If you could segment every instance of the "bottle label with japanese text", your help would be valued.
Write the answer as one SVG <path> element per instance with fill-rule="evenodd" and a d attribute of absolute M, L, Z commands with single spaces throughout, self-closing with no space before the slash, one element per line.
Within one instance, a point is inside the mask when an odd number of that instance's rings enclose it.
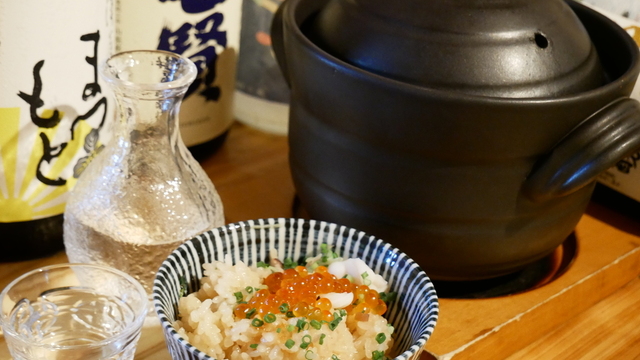
<path fill-rule="evenodd" d="M 243 1 L 241 34 L 236 85 L 236 92 L 234 114 L 239 121 L 266 132 L 283 135 L 288 133 L 288 123 L 290 90 L 278 65 L 271 47 L 271 40 L 270 29 L 274 14 L 284 0 L 261 0 L 259 1 Z"/>
<path fill-rule="evenodd" d="M 118 0 L 116 8 L 117 32 L 116 51 L 124 51 L 146 49 L 159 49 L 173 52 L 190 58 L 198 68 L 198 76 L 189 89 L 181 106 L 179 117 L 181 135 L 186 145 L 191 146 L 203 143 L 213 139 L 228 130 L 233 120 L 233 101 L 236 71 L 236 61 L 239 43 L 242 0 L 138 0 L 134 1 Z"/>
<path fill-rule="evenodd" d="M 106 125 L 113 113 L 112 103 L 104 91 L 104 87 L 98 76 L 98 65 L 112 55 L 114 44 L 114 5 L 112 0 L 60 0 L 52 3 L 33 0 L 0 2 L 0 109 L 0 223 L 27 221 L 63 214 L 68 193 L 84 169 L 110 136 Z"/>

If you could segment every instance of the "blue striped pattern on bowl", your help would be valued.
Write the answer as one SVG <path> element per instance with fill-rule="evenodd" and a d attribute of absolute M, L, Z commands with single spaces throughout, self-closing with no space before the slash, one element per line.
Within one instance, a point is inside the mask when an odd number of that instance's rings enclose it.
<path fill-rule="evenodd" d="M 194 347 L 178 334 L 172 326 L 177 316 L 177 307 L 181 286 L 186 284 L 188 294 L 198 290 L 203 276 L 202 264 L 220 260 L 228 253 L 234 262 L 241 261 L 252 265 L 260 261 L 268 262 L 269 249 L 276 248 L 279 259 L 291 258 L 297 261 L 317 254 L 321 243 L 329 244 L 342 258 L 359 257 L 377 273 L 383 276 L 390 283 L 390 290 L 398 293 L 397 300 L 391 303 L 385 316 L 394 327 L 395 344 L 391 353 L 399 360 L 417 360 L 437 321 L 439 309 L 436 293 L 430 279 L 413 260 L 396 248 L 381 240 L 354 229 L 322 221 L 278 218 L 254 220 L 236 223 L 208 231 L 180 245 L 162 264 L 156 276 L 153 291 L 154 307 L 160 319 L 168 348 L 174 360 L 213 359 Z"/>

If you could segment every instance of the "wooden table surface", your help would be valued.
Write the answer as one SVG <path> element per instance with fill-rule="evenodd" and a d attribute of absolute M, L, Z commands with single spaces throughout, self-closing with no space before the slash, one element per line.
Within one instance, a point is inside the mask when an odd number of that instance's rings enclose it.
<path fill-rule="evenodd" d="M 234 124 L 222 149 L 200 163 L 213 181 L 223 201 L 227 223 L 250 219 L 273 217 L 291 217 L 294 198 L 294 189 L 288 166 L 288 146 L 286 137 L 267 134 L 240 124 Z M 640 359 L 640 271 L 631 275 L 630 280 L 599 301 L 592 304 L 588 301 L 589 293 L 583 294 L 587 308 L 539 336 L 534 330 L 535 338 L 524 341 L 504 341 L 514 345 L 501 348 L 500 357 L 486 357 L 495 360 L 505 357 L 509 360 L 538 359 Z M 586 234 L 596 230 L 603 243 L 609 241 L 608 237 L 623 235 L 624 241 L 640 248 L 640 216 L 634 219 L 628 214 L 594 204 L 580 222 L 579 232 Z M 144 328 L 135 360 L 170 360 L 159 327 Z M 67 261 L 64 252 L 46 258 L 22 262 L 0 264 L 0 288 L 21 274 L 37 267 Z M 455 337 L 447 334 L 454 332 L 464 332 L 465 324 L 457 325 L 459 329 L 451 329 L 458 313 L 442 311 L 440 316 L 443 326 L 440 335 L 438 325 L 433 337 L 427 345 L 427 349 L 447 348 Z M 0 359 L 11 359 L 3 339 L 0 340 Z M 455 300 L 441 299 L 442 309 L 455 309 Z M 451 355 L 425 354 L 424 358 L 453 359 Z M 640 263 L 625 267 L 626 272 L 640 270 Z"/>

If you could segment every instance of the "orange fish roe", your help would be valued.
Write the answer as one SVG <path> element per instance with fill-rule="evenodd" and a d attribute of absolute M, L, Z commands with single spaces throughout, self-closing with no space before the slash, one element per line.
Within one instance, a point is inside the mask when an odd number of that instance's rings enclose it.
<path fill-rule="evenodd" d="M 252 318 L 256 316 L 263 317 L 268 314 L 285 314 L 289 317 L 305 317 L 311 320 L 330 322 L 335 319 L 332 313 L 333 305 L 329 299 L 320 297 L 319 295 L 331 293 L 353 293 L 353 302 L 344 309 L 349 314 L 357 314 L 356 319 L 364 321 L 368 318 L 368 314 L 383 315 L 387 309 L 386 303 L 380 299 L 379 293 L 365 285 L 357 285 L 345 278 L 337 278 L 328 272 L 327 266 L 319 266 L 313 272 L 303 266 L 297 266 L 280 272 L 273 272 L 262 283 L 268 288 L 257 290 L 246 302 L 241 300 L 234 310 L 234 315 L 239 318 Z"/>

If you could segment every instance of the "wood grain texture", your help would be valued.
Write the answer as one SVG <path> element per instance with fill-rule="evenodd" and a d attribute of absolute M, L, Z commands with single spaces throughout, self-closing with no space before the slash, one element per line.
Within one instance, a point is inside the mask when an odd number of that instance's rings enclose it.
<path fill-rule="evenodd" d="M 294 189 L 288 163 L 288 145 L 287 138 L 283 136 L 267 134 L 238 123 L 231 130 L 227 140 L 221 149 L 209 158 L 200 163 L 212 180 L 221 197 L 224 206 L 226 222 L 231 223 L 244 220 L 271 217 L 291 217 L 294 198 Z"/>
<path fill-rule="evenodd" d="M 630 228 L 622 229 L 611 226 L 599 218 L 605 210 L 592 205 L 591 214 L 585 214 L 576 228 L 575 233 L 578 243 L 577 255 L 569 269 L 557 279 L 539 288 L 513 295 L 487 299 L 464 300 L 440 299 L 440 319 L 433 336 L 427 344 L 427 350 L 439 360 L 460 359 L 503 359 L 532 343 L 615 292 L 640 275 L 640 246 L 637 240 L 638 226 L 631 223 L 627 224 L 634 227 L 634 232 L 627 232 Z"/>
<path fill-rule="evenodd" d="M 578 256 L 567 272 L 554 281 L 540 288 L 520 294 L 491 299 L 475 300 L 441 299 L 440 318 L 433 337 L 429 341 L 423 359 L 506 359 L 510 360 L 535 359 L 640 359 L 640 281 L 636 278 L 640 272 L 640 221 L 596 204 L 591 204 L 574 232 L 578 242 Z M 266 217 L 291 217 L 295 193 L 288 165 L 287 137 L 267 134 L 236 123 L 221 149 L 201 163 L 215 185 L 223 201 L 227 223 Z M 159 327 L 144 328 L 135 360 L 170 360 Z M 0 286 L 4 286 L 22 273 L 41 266 L 68 261 L 63 252 L 46 258 L 22 262 L 0 264 Z M 3 337 L 0 341 L 0 360 L 10 359 Z"/>
<path fill-rule="evenodd" d="M 507 360 L 548 359 L 552 360 L 577 359 L 587 360 L 640 359 L 640 279 L 637 278 L 601 302 L 563 324 L 523 349 L 508 357 Z"/>

